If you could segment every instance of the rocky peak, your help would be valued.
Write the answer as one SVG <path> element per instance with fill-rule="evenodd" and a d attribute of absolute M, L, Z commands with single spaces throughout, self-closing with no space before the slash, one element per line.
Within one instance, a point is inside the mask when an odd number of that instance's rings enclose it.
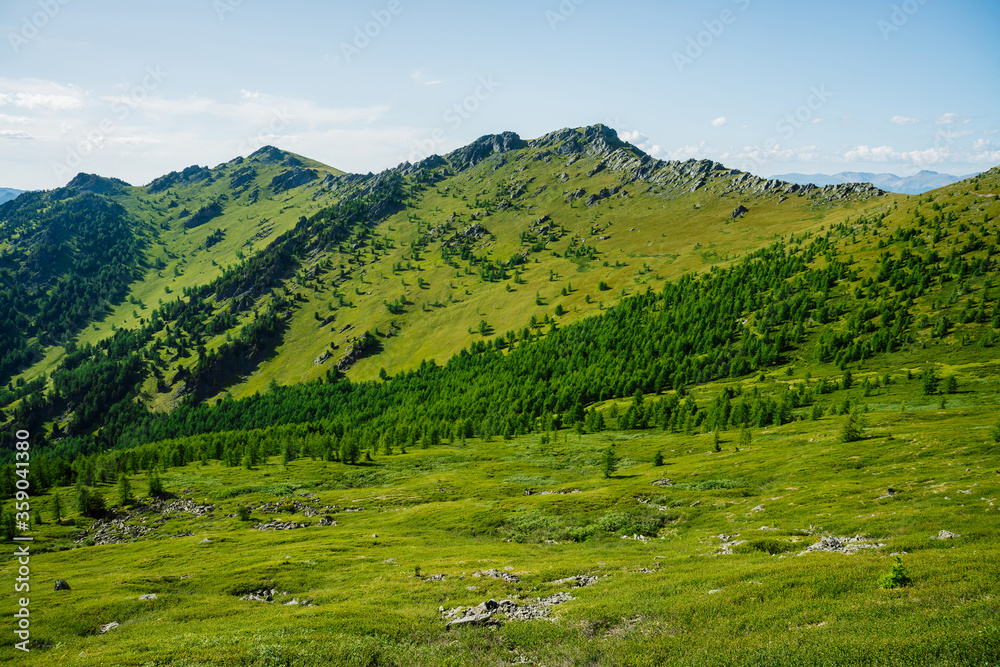
<path fill-rule="evenodd" d="M 516 133 L 508 131 L 500 134 L 483 136 L 467 146 L 457 149 L 446 155 L 445 159 L 458 170 L 470 168 L 496 154 L 501 154 L 524 147 L 526 145 Z"/>
<path fill-rule="evenodd" d="M 75 190 L 74 194 L 84 193 L 105 194 L 103 195 L 120 193 L 124 188 L 132 187 L 129 184 L 119 179 L 103 177 L 93 174 L 80 173 L 67 184 L 66 188 L 70 190 Z"/>

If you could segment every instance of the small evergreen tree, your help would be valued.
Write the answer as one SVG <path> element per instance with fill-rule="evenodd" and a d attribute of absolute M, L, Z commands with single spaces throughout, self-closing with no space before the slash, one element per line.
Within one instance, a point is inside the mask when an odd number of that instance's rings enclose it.
<path fill-rule="evenodd" d="M 604 478 L 609 478 L 618 470 L 619 458 L 615 453 L 613 448 L 609 446 L 602 455 L 601 460 L 601 466 Z"/>
<path fill-rule="evenodd" d="M 885 574 L 880 578 L 878 583 L 880 587 L 888 589 L 908 586 L 913 582 L 907 569 L 903 564 L 900 556 L 896 556 L 895 561 L 889 572 Z"/>
<path fill-rule="evenodd" d="M 654 455 L 653 460 L 653 465 L 657 467 L 664 465 L 664 458 L 661 450 L 657 450 Z"/>
<path fill-rule="evenodd" d="M 848 415 L 841 429 L 841 440 L 846 443 L 855 442 L 861 439 L 867 421 L 865 416 L 859 407 L 855 407 Z"/>
<path fill-rule="evenodd" d="M 926 369 L 922 375 L 922 383 L 923 393 L 926 395 L 932 395 L 938 392 L 939 379 L 936 375 L 933 369 Z"/>
<path fill-rule="evenodd" d="M 59 523 L 62 518 L 62 510 L 60 497 L 57 492 L 53 492 L 52 514 L 52 518 L 54 522 Z"/>
<path fill-rule="evenodd" d="M 713 433 L 713 448 L 716 453 L 723 451 L 721 449 L 720 439 L 717 429 Z"/>
<path fill-rule="evenodd" d="M 162 495 L 164 491 L 161 479 L 155 470 L 151 474 L 148 480 L 148 495 L 150 499 L 155 499 Z"/>
<path fill-rule="evenodd" d="M 119 477 L 118 492 L 118 498 L 120 506 L 125 506 L 130 504 L 134 501 L 132 490 L 131 481 L 124 471 Z"/>

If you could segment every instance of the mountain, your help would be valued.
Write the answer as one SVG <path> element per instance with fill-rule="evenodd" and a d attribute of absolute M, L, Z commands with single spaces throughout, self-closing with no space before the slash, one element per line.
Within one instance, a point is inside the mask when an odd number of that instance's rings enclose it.
<path fill-rule="evenodd" d="M 858 664 L 994 664 L 1000 656 L 1000 635 L 993 626 L 1000 534 L 994 515 L 1000 465 L 995 348 L 1000 341 L 1000 167 L 920 197 L 888 193 L 869 184 L 805 186 L 740 172 L 711 161 L 658 162 L 599 124 L 525 139 L 510 131 L 483 137 L 456 151 L 374 174 L 351 174 L 273 147 L 212 167 L 195 165 L 140 186 L 83 173 L 58 190 L 29 193 L 0 206 L 0 539 L 30 531 L 32 571 L 67 580 L 72 590 L 31 593 L 46 621 L 30 627 L 34 654 L 11 664 L 138 663 L 177 664 L 623 664 Z M 0 576 L 16 576 L 17 560 L 0 560 Z M 30 460 L 30 495 L 18 487 Z M 31 517 L 14 506 L 29 495 Z"/>
<path fill-rule="evenodd" d="M 886 191 L 907 194 L 922 194 L 975 176 L 955 176 L 923 170 L 912 176 L 902 177 L 886 173 L 842 172 L 834 175 L 793 173 L 774 176 L 774 178 L 804 185 L 813 184 L 822 186 L 849 183 L 870 183 L 877 187 Z"/>
<path fill-rule="evenodd" d="M 6 188 L 0 188 L 0 205 L 6 202 L 14 199 L 20 195 L 23 191 L 14 189 Z"/>

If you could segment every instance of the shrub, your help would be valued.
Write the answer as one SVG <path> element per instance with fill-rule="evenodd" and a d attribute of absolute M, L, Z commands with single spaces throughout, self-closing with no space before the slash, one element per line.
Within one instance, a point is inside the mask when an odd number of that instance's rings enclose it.
<path fill-rule="evenodd" d="M 794 551 L 799 547 L 796 544 L 771 538 L 764 538 L 749 541 L 739 546 L 736 550 L 742 553 L 748 553 L 752 551 L 758 551 L 774 555 Z"/>
<path fill-rule="evenodd" d="M 249 521 L 251 517 L 251 511 L 245 506 L 239 505 L 236 512 L 237 516 L 240 521 Z"/>
<path fill-rule="evenodd" d="M 890 570 L 879 579 L 878 583 L 880 587 L 888 589 L 908 586 L 913 582 L 906 567 L 904 566 L 900 557 L 896 555 L 895 561 Z"/>

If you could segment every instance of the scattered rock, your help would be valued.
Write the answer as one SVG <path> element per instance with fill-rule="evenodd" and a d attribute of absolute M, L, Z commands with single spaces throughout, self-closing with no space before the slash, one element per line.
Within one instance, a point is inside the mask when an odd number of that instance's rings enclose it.
<path fill-rule="evenodd" d="M 953 533 L 949 531 L 945 530 L 941 530 L 937 536 L 932 539 L 945 540 L 957 538 L 964 536 L 961 534 Z"/>
<path fill-rule="evenodd" d="M 118 622 L 113 622 L 106 624 L 99 626 L 99 630 L 101 634 L 107 633 L 109 631 L 115 629 L 120 626 Z"/>
<path fill-rule="evenodd" d="M 510 620 L 528 620 L 548 617 L 551 607 L 575 599 L 565 593 L 558 593 L 546 598 L 538 599 L 536 603 L 526 604 L 520 604 L 511 600 L 497 601 L 492 599 L 470 608 L 459 607 L 448 611 L 439 608 L 443 616 L 447 619 L 446 628 L 474 625 L 498 625 L 501 621 L 494 616 L 501 615 Z"/>
<path fill-rule="evenodd" d="M 669 487 L 673 486 L 673 482 L 668 478 L 663 478 L 653 482 L 652 485 L 659 487 Z"/>
<path fill-rule="evenodd" d="M 752 512 L 761 512 L 765 510 L 765 508 L 763 505 L 759 505 L 754 507 L 751 511 Z"/>
<path fill-rule="evenodd" d="M 288 530 L 299 529 L 309 527 L 310 523 L 300 522 L 286 522 L 274 521 L 267 523 L 258 523 L 251 527 L 251 529 L 256 530 L 268 531 L 269 530 Z"/>
<path fill-rule="evenodd" d="M 516 583 L 520 581 L 520 578 L 516 575 L 494 569 L 482 571 L 477 571 L 471 576 L 476 577 L 483 577 L 483 576 L 495 579 L 499 579 L 511 583 Z"/>
<path fill-rule="evenodd" d="M 56 591 L 67 590 L 71 590 L 70 586 L 67 581 L 63 580 L 58 580 L 55 582 L 54 589 Z"/>
<path fill-rule="evenodd" d="M 138 600 L 143 601 L 155 600 L 159 597 L 155 594 L 144 594 L 138 598 Z"/>
<path fill-rule="evenodd" d="M 847 554 L 852 554 L 862 549 L 876 549 L 884 547 L 885 543 L 877 543 L 859 535 L 852 537 L 836 537 L 830 536 L 822 537 L 819 542 L 815 543 L 799 554 L 800 556 L 810 552 L 820 551 Z"/>
<path fill-rule="evenodd" d="M 551 585 L 562 585 L 571 584 L 575 587 L 584 587 L 589 586 L 595 583 L 599 580 L 599 577 L 586 575 L 578 575 L 561 579 L 550 582 Z"/>
<path fill-rule="evenodd" d="M 745 214 L 749 212 L 748 208 L 741 204 L 733 211 L 731 215 L 731 219 L 736 220 L 734 219 L 742 218 Z"/>
<path fill-rule="evenodd" d="M 737 541 L 735 540 L 740 534 L 729 535 L 721 534 L 717 536 L 723 542 L 719 549 L 716 553 L 716 555 L 732 555 L 733 553 L 732 548 L 746 542 L 746 540 L 741 540 Z"/>

